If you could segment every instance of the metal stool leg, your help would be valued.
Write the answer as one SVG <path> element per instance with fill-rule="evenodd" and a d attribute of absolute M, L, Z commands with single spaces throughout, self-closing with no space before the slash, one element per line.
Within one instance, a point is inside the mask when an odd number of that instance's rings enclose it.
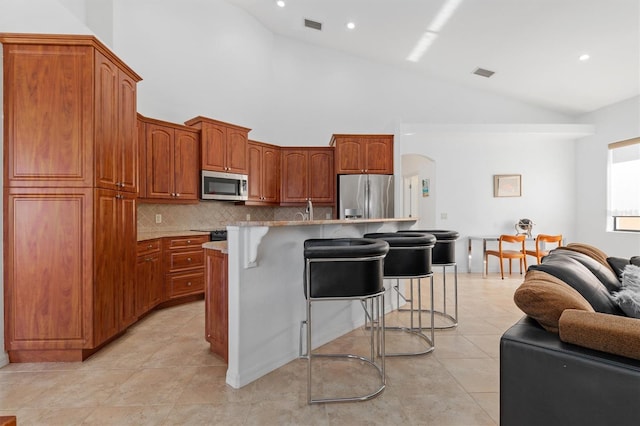
<path fill-rule="evenodd" d="M 457 263 L 452 263 L 448 264 L 433 265 L 436 266 L 442 266 L 443 274 L 443 307 L 442 311 L 436 309 L 432 313 L 446 320 L 449 323 L 442 325 L 434 325 L 434 328 L 440 330 L 455 328 L 458 324 L 458 278 Z M 447 306 L 446 302 L 447 294 L 447 285 L 446 281 L 447 269 L 450 265 L 454 267 L 454 314 L 453 316 L 447 312 Z M 423 312 L 427 312 L 430 310 L 423 310 Z M 432 310 L 434 306 L 432 302 Z"/>

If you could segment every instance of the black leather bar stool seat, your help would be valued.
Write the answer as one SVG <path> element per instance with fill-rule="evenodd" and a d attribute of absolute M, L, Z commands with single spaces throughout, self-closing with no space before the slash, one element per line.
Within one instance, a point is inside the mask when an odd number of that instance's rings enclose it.
<path fill-rule="evenodd" d="M 389 250 L 389 244 L 382 240 L 359 238 L 339 238 L 337 239 L 309 239 L 304 242 L 304 291 L 306 302 L 306 320 L 302 322 L 300 333 L 300 356 L 307 359 L 307 373 L 308 377 L 307 398 L 309 404 L 318 403 L 354 401 L 364 401 L 378 396 L 386 387 L 384 332 L 384 259 Z M 370 353 L 366 356 L 354 354 L 342 354 L 312 353 L 312 303 L 328 301 L 360 301 L 365 313 L 365 324 L 371 324 L 370 330 Z M 319 357 L 330 358 L 338 358 L 361 361 L 375 368 L 380 383 L 371 393 L 356 396 L 312 398 L 312 360 Z M 306 324 L 306 353 L 302 353 L 302 332 Z"/>
<path fill-rule="evenodd" d="M 366 233 L 363 238 L 371 238 L 385 240 L 389 245 L 389 250 L 384 263 L 384 279 L 396 279 L 396 284 L 392 287 L 396 292 L 398 304 L 401 296 L 410 306 L 410 327 L 392 326 L 387 326 L 386 330 L 400 330 L 408 332 L 421 338 L 427 343 L 426 348 L 422 350 L 387 353 L 387 356 L 421 355 L 434 351 L 434 331 L 432 326 L 434 322 L 432 317 L 430 329 L 430 336 L 424 334 L 422 325 L 421 292 L 421 279 L 429 277 L 430 281 L 430 300 L 433 301 L 433 278 L 431 253 L 436 241 L 434 236 L 422 233 L 412 232 L 403 233 Z M 400 279 L 410 279 L 410 298 L 405 297 L 400 290 L 399 285 Z M 418 279 L 418 302 L 414 304 L 413 285 L 413 279 Z M 417 313 L 418 323 L 417 327 L 413 319 Z M 397 309 L 401 311 L 407 309 Z"/>
<path fill-rule="evenodd" d="M 432 265 L 442 267 L 443 287 L 443 299 L 442 310 L 436 310 L 435 312 L 439 317 L 444 318 L 446 324 L 434 326 L 437 329 L 449 329 L 458 326 L 458 276 L 456 259 L 455 254 L 455 242 L 459 237 L 459 232 L 450 230 L 415 230 L 407 230 L 399 231 L 399 233 L 422 233 L 435 236 L 436 241 L 432 251 Z M 447 267 L 454 267 L 454 315 L 447 313 Z"/>

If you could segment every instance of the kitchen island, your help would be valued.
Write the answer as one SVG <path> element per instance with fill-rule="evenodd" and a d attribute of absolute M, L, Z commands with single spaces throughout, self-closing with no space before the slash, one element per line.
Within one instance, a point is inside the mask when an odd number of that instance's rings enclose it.
<path fill-rule="evenodd" d="M 369 232 L 394 232 L 398 230 L 411 228 L 416 222 L 416 218 L 396 218 L 390 219 L 242 222 L 227 224 L 227 247 L 217 243 L 204 243 L 205 252 L 227 250 L 228 312 L 228 355 L 227 384 L 235 388 L 239 388 L 299 357 L 299 343 L 301 324 L 305 317 L 305 305 L 303 289 L 303 277 L 304 267 L 303 242 L 311 238 L 359 238 Z M 324 344 L 364 324 L 364 317 L 360 304 L 355 302 L 323 303 L 314 310 L 314 321 L 318 328 L 314 330 L 313 347 Z M 220 269 L 207 263 L 206 278 L 220 281 L 218 276 L 211 276 Z M 208 308 L 215 305 L 207 301 Z"/>

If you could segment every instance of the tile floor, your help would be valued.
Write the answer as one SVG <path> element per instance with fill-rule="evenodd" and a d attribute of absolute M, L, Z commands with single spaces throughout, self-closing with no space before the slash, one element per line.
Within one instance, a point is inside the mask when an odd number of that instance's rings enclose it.
<path fill-rule="evenodd" d="M 17 415 L 19 425 L 261 425 L 449 425 L 499 425 L 499 340 L 501 333 L 523 315 L 512 301 L 513 291 L 522 282 L 519 273 L 503 281 L 495 274 L 484 280 L 480 274 L 460 273 L 459 278 L 459 326 L 455 329 L 436 331 L 434 352 L 424 356 L 387 358 L 387 387 L 382 395 L 372 401 L 306 406 L 306 362 L 298 359 L 239 390 L 225 385 L 225 364 L 217 357 L 209 353 L 204 337 L 204 303 L 195 302 L 154 312 L 128 330 L 124 336 L 82 363 L 10 364 L 0 369 L 0 415 Z M 441 300 L 441 276 L 436 274 L 436 302 Z M 342 345 L 349 344 L 342 338 L 330 344 Z M 447 304 L 450 312 L 453 307 L 451 299 Z"/>

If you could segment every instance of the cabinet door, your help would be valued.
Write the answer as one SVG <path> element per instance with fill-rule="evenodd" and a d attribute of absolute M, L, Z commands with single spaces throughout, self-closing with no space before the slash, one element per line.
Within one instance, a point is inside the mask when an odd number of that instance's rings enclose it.
<path fill-rule="evenodd" d="M 228 360 L 228 256 L 217 250 L 206 250 L 206 268 L 205 311 L 205 326 L 206 340 L 210 342 L 210 348 L 212 352 L 222 357 L 226 363 Z"/>
<path fill-rule="evenodd" d="M 248 172 L 247 160 L 248 132 L 239 129 L 231 128 L 227 128 L 225 152 L 226 160 L 226 171 L 233 173 L 247 174 Z"/>
<path fill-rule="evenodd" d="M 175 144 L 174 149 L 175 155 L 175 176 L 174 191 L 177 199 L 188 200 L 197 200 L 199 196 L 198 192 L 199 184 L 199 138 L 196 132 L 186 131 L 175 129 Z"/>
<path fill-rule="evenodd" d="M 334 197 L 336 182 L 336 176 L 334 172 L 334 164 L 333 151 L 330 149 L 323 149 L 321 150 L 309 149 L 309 196 L 313 202 L 328 204 L 334 203 L 335 197 Z"/>
<path fill-rule="evenodd" d="M 146 124 L 146 161 L 147 169 L 146 190 L 145 198 L 152 198 L 171 199 L 174 192 L 174 130 L 163 126 L 152 124 Z"/>
<path fill-rule="evenodd" d="M 367 138 L 364 151 L 365 157 L 365 173 L 372 174 L 393 174 L 393 137 L 391 134 L 390 136 L 386 136 Z"/>
<path fill-rule="evenodd" d="M 28 350 L 82 349 L 91 347 L 92 335 L 91 309 L 92 297 L 93 259 L 92 255 L 93 221 L 92 188 L 49 189 L 37 188 L 6 189 L 5 216 L 5 294 L 6 347 L 12 362 L 19 362 L 20 357 L 11 351 Z"/>
<path fill-rule="evenodd" d="M 203 170 L 218 171 L 226 171 L 225 158 L 226 128 L 221 126 L 215 126 L 207 123 L 202 126 L 201 133 L 201 167 Z"/>
<path fill-rule="evenodd" d="M 162 263 L 161 253 L 159 251 L 143 255 L 137 257 L 136 270 L 136 315 L 139 316 L 143 315 L 162 301 L 163 276 L 162 275 Z"/>
<path fill-rule="evenodd" d="M 5 186 L 34 187 L 92 187 L 94 179 L 94 162 L 93 139 L 93 49 L 85 46 L 39 45 L 19 45 L 3 44 L 4 88 Z"/>
<path fill-rule="evenodd" d="M 281 178 L 281 203 L 305 203 L 308 197 L 308 153 L 303 149 L 282 149 Z"/>
<path fill-rule="evenodd" d="M 96 99 L 95 106 L 95 185 L 101 188 L 118 190 L 120 185 L 119 172 L 119 162 L 120 158 L 119 151 L 120 144 L 118 139 L 119 135 L 118 124 L 119 113 L 118 109 L 119 71 L 115 65 L 101 54 L 96 51 L 95 58 L 95 95 Z"/>
<path fill-rule="evenodd" d="M 261 145 L 250 143 L 248 145 L 248 199 L 254 201 L 262 201 L 263 189 L 262 190 L 263 176 L 263 149 Z"/>
<path fill-rule="evenodd" d="M 138 157 L 138 146 L 136 116 L 137 111 L 136 94 L 136 82 L 130 78 L 123 72 L 119 70 L 119 79 L 118 126 L 119 135 L 118 140 L 120 144 L 118 154 L 118 177 L 120 190 L 128 192 L 138 192 L 138 172 L 139 168 Z"/>
<path fill-rule="evenodd" d="M 365 146 L 361 139 L 354 137 L 342 137 L 336 141 L 335 151 L 336 159 L 336 174 L 360 174 L 365 173 L 365 166 L 364 162 L 365 154 Z"/>
<path fill-rule="evenodd" d="M 122 191 L 116 195 L 118 202 L 117 206 L 118 222 L 118 230 L 117 235 L 119 236 L 118 247 L 119 256 L 117 259 L 122 262 L 121 277 L 122 286 L 120 291 L 121 307 L 121 314 L 119 330 L 122 330 L 135 322 L 138 316 L 136 310 L 136 274 L 135 270 L 137 237 L 136 202 L 136 198 L 135 194 Z"/>
<path fill-rule="evenodd" d="M 118 209 L 119 200 L 116 191 L 100 189 L 96 189 L 94 199 L 96 212 L 94 259 L 95 267 L 93 289 L 93 295 L 94 347 L 120 332 L 121 314 L 122 282 L 122 255 L 120 248 L 119 226 L 120 220 Z"/>
<path fill-rule="evenodd" d="M 263 171 L 262 176 L 262 199 L 264 202 L 275 203 L 279 202 L 280 194 L 279 195 L 280 183 L 280 150 L 277 148 L 267 147 L 263 147 L 262 156 L 262 167 Z"/>

